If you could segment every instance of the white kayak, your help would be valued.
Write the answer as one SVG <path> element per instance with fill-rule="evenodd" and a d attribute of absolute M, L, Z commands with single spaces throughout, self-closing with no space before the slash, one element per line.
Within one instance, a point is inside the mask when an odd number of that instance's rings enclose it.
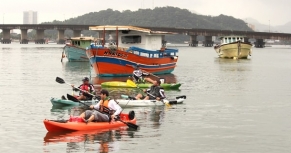
<path fill-rule="evenodd" d="M 182 104 L 186 98 L 186 96 L 185 95 L 176 97 L 176 99 L 174 100 L 168 100 L 164 99 L 160 101 L 158 100 L 134 100 L 129 97 L 130 96 L 125 95 L 121 95 L 122 98 L 126 98 L 124 99 L 119 99 L 115 101 L 122 107 L 140 107 L 153 106 L 157 106 L 177 104 Z"/>

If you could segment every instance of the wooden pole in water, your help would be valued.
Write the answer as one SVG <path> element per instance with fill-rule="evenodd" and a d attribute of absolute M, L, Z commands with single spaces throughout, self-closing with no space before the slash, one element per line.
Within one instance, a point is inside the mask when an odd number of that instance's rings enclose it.
<path fill-rule="evenodd" d="M 116 44 L 118 50 L 118 27 L 116 27 Z"/>

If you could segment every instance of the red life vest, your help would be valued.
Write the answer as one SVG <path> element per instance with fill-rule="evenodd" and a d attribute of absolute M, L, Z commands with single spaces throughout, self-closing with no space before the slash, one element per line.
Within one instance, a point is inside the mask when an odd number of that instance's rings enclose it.
<path fill-rule="evenodd" d="M 89 91 L 90 93 L 90 85 L 84 84 L 83 84 L 80 89 L 85 91 Z"/>

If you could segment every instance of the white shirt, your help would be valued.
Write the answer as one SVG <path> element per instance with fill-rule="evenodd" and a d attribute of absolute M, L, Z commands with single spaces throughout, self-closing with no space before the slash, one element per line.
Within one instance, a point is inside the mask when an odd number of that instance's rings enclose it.
<path fill-rule="evenodd" d="M 110 99 L 108 103 L 108 107 L 110 110 L 114 110 L 115 111 L 113 115 L 119 115 L 121 113 L 122 109 L 113 99 L 111 101 Z M 100 101 L 94 106 L 93 107 L 98 110 L 99 110 L 100 105 Z"/>

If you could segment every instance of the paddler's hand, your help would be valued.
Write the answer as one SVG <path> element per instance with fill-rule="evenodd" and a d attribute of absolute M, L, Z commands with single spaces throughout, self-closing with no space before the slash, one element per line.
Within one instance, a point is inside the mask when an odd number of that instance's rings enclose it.
<path fill-rule="evenodd" d="M 115 115 L 111 115 L 111 123 L 115 121 Z"/>
<path fill-rule="evenodd" d="M 74 87 L 73 83 L 72 85 L 71 85 L 73 89 Z"/>
<path fill-rule="evenodd" d="M 156 100 L 160 100 L 160 98 L 158 97 L 156 97 Z"/>
<path fill-rule="evenodd" d="M 94 105 L 91 105 L 90 108 L 93 109 L 94 109 Z"/>

